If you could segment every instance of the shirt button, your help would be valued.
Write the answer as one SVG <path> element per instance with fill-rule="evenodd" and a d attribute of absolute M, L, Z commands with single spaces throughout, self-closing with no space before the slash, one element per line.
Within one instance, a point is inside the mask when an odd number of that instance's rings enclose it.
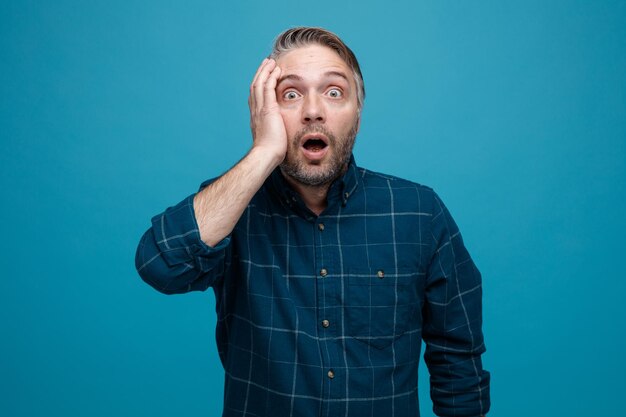
<path fill-rule="evenodd" d="M 382 277 L 383 279 L 385 275 L 383 270 L 378 270 L 377 274 L 378 278 L 382 279 Z"/>
<path fill-rule="evenodd" d="M 326 277 L 328 273 L 328 271 L 324 268 L 323 267 L 320 271 L 320 275 L 323 277 Z"/>
<path fill-rule="evenodd" d="M 325 229 L 325 225 L 323 223 L 319 223 L 318 225 L 318 229 L 321 231 L 323 231 Z"/>
<path fill-rule="evenodd" d="M 333 379 L 335 376 L 334 372 L 332 371 L 334 370 L 329 370 L 327 374 L 330 379 Z"/>
<path fill-rule="evenodd" d="M 330 326 L 330 322 L 327 320 L 322 320 L 322 325 L 324 328 L 328 328 Z"/>

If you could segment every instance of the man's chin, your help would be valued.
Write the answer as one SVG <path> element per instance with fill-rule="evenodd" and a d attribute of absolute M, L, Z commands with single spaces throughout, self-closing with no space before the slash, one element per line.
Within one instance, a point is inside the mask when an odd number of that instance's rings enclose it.
<path fill-rule="evenodd" d="M 281 170 L 284 176 L 301 185 L 313 187 L 324 186 L 333 181 L 335 176 L 334 173 L 320 166 L 315 167 L 307 167 L 308 169 L 301 167 L 296 168 L 286 165 L 281 165 Z"/>
<path fill-rule="evenodd" d="M 328 164 L 321 163 L 317 164 L 303 164 L 293 165 L 284 163 L 280 166 L 282 174 L 299 184 L 311 187 L 321 187 L 329 185 L 345 171 L 345 165 L 340 167 L 328 166 Z"/>

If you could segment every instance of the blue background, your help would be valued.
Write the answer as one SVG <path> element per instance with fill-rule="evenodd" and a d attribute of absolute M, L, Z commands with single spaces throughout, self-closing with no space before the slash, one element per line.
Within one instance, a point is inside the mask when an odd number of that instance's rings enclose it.
<path fill-rule="evenodd" d="M 502 416 L 557 416 L 619 415 L 626 390 L 625 261 L 626 249 L 626 3 L 622 1 L 541 1 L 251 2 L 105 1 L 1 1 L 0 6 L 0 181 L 2 198 L 0 252 L 0 414 L 7 416 L 218 416 L 221 410 L 223 374 L 214 343 L 214 298 L 211 292 L 166 297 L 141 282 L 134 269 L 134 249 L 151 216 L 195 191 L 201 181 L 225 171 L 243 155 L 251 143 L 247 99 L 248 83 L 277 33 L 293 25 L 319 25 L 335 31 L 354 49 L 361 63 L 367 91 L 363 122 L 355 151 L 358 164 L 435 187 L 450 208 L 483 275 L 486 343 L 485 367 L 492 372 L 492 414 Z M 420 391 L 423 416 L 432 416 L 426 373 L 422 368 Z"/>

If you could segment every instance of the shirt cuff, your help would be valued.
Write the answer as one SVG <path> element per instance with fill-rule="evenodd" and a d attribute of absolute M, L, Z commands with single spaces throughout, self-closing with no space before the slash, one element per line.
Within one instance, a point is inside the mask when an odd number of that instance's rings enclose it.
<path fill-rule="evenodd" d="M 169 267 L 192 261 L 198 257 L 213 257 L 216 253 L 224 250 L 230 244 L 230 236 L 226 237 L 212 248 L 201 240 L 193 206 L 194 193 L 175 206 L 169 208 L 164 212 L 151 218 L 156 243 L 165 261 Z"/>

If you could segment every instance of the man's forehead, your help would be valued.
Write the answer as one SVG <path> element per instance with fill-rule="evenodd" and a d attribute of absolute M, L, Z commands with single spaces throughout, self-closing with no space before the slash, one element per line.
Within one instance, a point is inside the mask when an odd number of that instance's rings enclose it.
<path fill-rule="evenodd" d="M 350 69 L 341 57 L 334 51 L 327 47 L 319 45 L 308 45 L 306 46 L 297 48 L 287 52 L 277 58 L 277 65 L 282 69 L 282 74 L 279 83 L 285 80 L 301 81 L 307 78 L 342 78 L 350 83 L 352 77 Z"/>
<path fill-rule="evenodd" d="M 314 65 L 317 67 L 336 67 L 336 69 L 342 69 L 347 70 L 348 66 L 345 62 L 335 51 L 328 47 L 316 44 L 312 44 L 292 49 L 280 55 L 276 60 L 278 65 L 284 70 L 301 66 Z"/>

